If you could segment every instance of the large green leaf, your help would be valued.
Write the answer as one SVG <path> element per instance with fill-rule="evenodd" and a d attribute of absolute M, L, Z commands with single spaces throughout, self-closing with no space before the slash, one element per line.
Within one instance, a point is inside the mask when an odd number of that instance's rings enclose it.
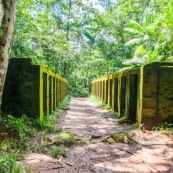
<path fill-rule="evenodd" d="M 144 33 L 144 29 L 143 28 L 140 24 L 135 21 L 131 20 L 129 24 L 128 23 L 129 28 L 131 28 L 137 31 L 142 34 Z"/>
<path fill-rule="evenodd" d="M 142 42 L 142 38 L 136 38 L 132 39 L 125 43 L 125 46 L 128 46 L 141 43 Z"/>
<path fill-rule="evenodd" d="M 88 38 L 91 42 L 92 43 L 94 44 L 95 42 L 95 38 L 86 31 L 83 31 L 83 35 L 84 34 L 86 38 Z"/>
<path fill-rule="evenodd" d="M 124 28 L 124 32 L 125 31 L 135 34 L 144 34 L 139 31 L 135 29 L 131 28 Z"/>

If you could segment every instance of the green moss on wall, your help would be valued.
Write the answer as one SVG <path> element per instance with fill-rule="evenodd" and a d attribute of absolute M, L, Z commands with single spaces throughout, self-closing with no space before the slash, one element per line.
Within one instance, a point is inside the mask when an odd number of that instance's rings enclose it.
<path fill-rule="evenodd" d="M 30 59 L 19 59 L 11 59 L 9 65 L 4 91 L 2 108 L 3 112 L 7 114 L 11 114 L 15 116 L 20 116 L 24 114 L 31 117 L 38 117 L 43 118 L 43 116 L 54 111 L 57 105 L 56 97 L 61 98 L 61 88 L 57 85 L 58 88 L 56 93 L 56 79 L 58 79 L 59 83 L 64 83 L 64 89 L 63 98 L 67 94 L 66 87 L 68 85 L 66 81 L 58 75 L 54 73 L 50 70 L 42 66 L 36 65 L 32 65 Z M 60 98 L 59 102 L 62 100 Z"/>

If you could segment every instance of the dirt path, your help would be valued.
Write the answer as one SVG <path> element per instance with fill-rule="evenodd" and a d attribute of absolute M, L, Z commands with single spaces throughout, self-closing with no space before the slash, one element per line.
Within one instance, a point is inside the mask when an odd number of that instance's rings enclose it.
<path fill-rule="evenodd" d="M 99 136 L 97 137 L 102 136 L 106 134 L 110 134 L 110 132 L 114 132 L 115 131 L 120 132 L 126 130 L 126 128 L 118 124 L 116 119 L 111 118 L 111 114 L 105 109 L 103 109 L 95 103 L 85 98 L 74 98 L 70 103 L 70 109 L 65 117 L 61 117 L 60 122 L 62 123 L 58 124 L 64 129 L 69 129 L 74 133 L 79 136 L 84 137 Z"/>
<path fill-rule="evenodd" d="M 110 113 L 106 110 L 99 107 L 97 104 L 86 98 L 73 98 L 71 101 L 69 106 L 70 108 L 66 115 L 62 115 L 57 124 L 57 126 L 61 126 L 65 130 L 71 131 L 73 133 L 79 138 L 84 138 L 92 141 L 87 144 L 70 147 L 66 157 L 61 157 L 59 160 L 53 159 L 47 156 L 35 154 L 30 155 L 26 160 L 32 167 L 34 173 L 104 173 L 140 173 L 156 172 L 165 173 L 173 173 L 173 136 L 169 137 L 160 133 L 161 132 L 145 131 L 131 130 L 131 126 L 119 125 L 116 119 L 112 118 Z M 138 145 L 130 145 L 123 143 L 117 143 L 99 142 L 101 137 L 109 134 L 115 132 L 121 132 L 123 131 L 127 131 L 130 133 L 134 140 L 138 142 Z"/>

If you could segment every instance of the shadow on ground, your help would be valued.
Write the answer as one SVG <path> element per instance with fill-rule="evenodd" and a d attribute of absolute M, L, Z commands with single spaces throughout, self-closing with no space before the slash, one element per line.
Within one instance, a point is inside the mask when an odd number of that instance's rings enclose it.
<path fill-rule="evenodd" d="M 30 159 L 26 160 L 32 167 L 34 173 L 94 173 L 92 172 L 101 173 L 146 173 L 150 172 L 159 173 L 173 173 L 173 136 L 169 137 L 159 132 L 147 131 L 132 130 L 132 126 L 124 125 L 118 125 L 116 118 L 113 118 L 110 112 L 100 107 L 95 103 L 87 98 L 73 98 L 69 104 L 70 110 L 68 110 L 66 114 L 63 113 L 57 124 L 58 127 L 61 127 L 65 130 L 69 130 L 74 133 L 78 137 L 86 138 L 97 137 L 101 137 L 110 134 L 114 132 L 123 132 L 127 131 L 133 138 L 141 147 L 137 147 L 123 143 L 110 143 L 101 141 L 97 141 L 93 143 L 89 143 L 84 145 L 72 146 L 69 151 L 66 157 L 60 157 L 59 159 L 55 159 L 47 158 L 49 156 L 44 156 L 48 159 L 41 158 L 39 159 L 39 155 L 29 155 Z"/>

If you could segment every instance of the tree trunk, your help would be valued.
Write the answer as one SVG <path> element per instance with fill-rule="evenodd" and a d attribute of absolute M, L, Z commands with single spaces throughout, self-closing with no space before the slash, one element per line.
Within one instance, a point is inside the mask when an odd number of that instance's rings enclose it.
<path fill-rule="evenodd" d="M 71 16 L 70 18 L 71 14 L 72 4 L 72 0 L 69 0 L 68 7 L 68 14 L 67 23 L 66 36 L 66 40 L 69 41 L 69 37 L 70 25 L 70 20 Z M 66 78 L 68 75 L 67 71 L 68 61 L 66 62 L 64 59 L 64 76 L 62 77 Z"/>
<path fill-rule="evenodd" d="M 2 99 L 3 89 L 5 81 L 6 74 L 8 66 L 9 57 L 10 57 L 11 44 L 12 36 L 14 28 L 15 19 L 16 13 L 16 8 L 17 0 L 0 0 L 0 108 L 1 110 L 1 105 Z"/>

